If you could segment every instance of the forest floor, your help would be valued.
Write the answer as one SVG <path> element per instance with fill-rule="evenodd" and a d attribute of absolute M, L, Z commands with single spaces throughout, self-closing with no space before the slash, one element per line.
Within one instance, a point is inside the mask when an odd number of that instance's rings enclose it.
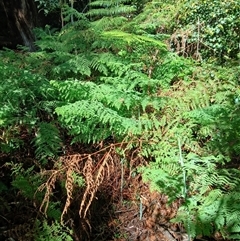
<path fill-rule="evenodd" d="M 105 223 L 98 225 L 94 222 L 91 223 L 96 227 L 95 231 L 90 239 L 92 241 L 108 241 L 112 240 L 117 241 L 187 241 L 192 240 L 187 234 L 184 228 L 181 224 L 171 222 L 171 219 L 175 217 L 180 206 L 183 201 L 180 199 L 176 200 L 169 204 L 167 196 L 155 191 L 151 191 L 150 185 L 143 182 L 140 174 L 133 177 L 131 176 L 131 172 L 124 174 L 124 181 L 122 181 L 120 176 L 115 175 L 113 181 L 116 185 L 109 185 L 113 188 L 104 190 L 110 190 L 110 202 L 103 202 L 108 206 L 102 207 L 103 213 L 99 213 L 97 220 L 105 215 Z M 220 234 L 216 232 L 215 237 L 199 237 L 193 240 L 200 240 L 214 240 L 218 241 L 223 240 Z M 123 184 L 123 189 L 119 184 Z"/>

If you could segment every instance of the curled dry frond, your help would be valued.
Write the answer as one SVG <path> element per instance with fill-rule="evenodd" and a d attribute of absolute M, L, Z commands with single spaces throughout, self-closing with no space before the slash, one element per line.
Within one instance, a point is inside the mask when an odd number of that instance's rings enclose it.
<path fill-rule="evenodd" d="M 110 173 L 112 173 L 114 169 L 115 164 L 114 161 L 112 148 L 110 148 L 108 152 L 105 153 L 101 159 L 97 160 L 95 167 L 94 164 L 92 157 L 89 155 L 86 162 L 83 170 L 83 174 L 85 178 L 87 187 L 85 190 L 83 197 L 81 201 L 79 212 L 80 217 L 81 217 L 85 218 L 91 204 L 93 200 L 98 189 L 104 180 L 110 176 Z"/>
<path fill-rule="evenodd" d="M 38 189 L 38 191 L 40 191 L 44 190 L 45 187 L 46 189 L 46 190 L 44 198 L 40 207 L 40 210 L 43 210 L 44 207 L 44 214 L 46 214 L 48 208 L 50 197 L 52 193 L 55 188 L 55 185 L 57 177 L 58 171 L 54 170 L 48 179 L 46 183 L 42 184 Z"/>
<path fill-rule="evenodd" d="M 73 197 L 73 193 L 74 187 L 76 183 L 74 179 L 74 173 L 80 175 L 84 178 L 85 186 L 84 192 L 80 204 L 79 213 L 80 217 L 86 219 L 86 216 L 92 202 L 95 197 L 96 193 L 103 182 L 113 173 L 115 168 L 117 165 L 116 160 L 118 160 L 116 157 L 114 146 L 110 146 L 95 153 L 89 154 L 77 154 L 64 156 L 60 157 L 55 166 L 55 170 L 52 170 L 47 182 L 42 185 L 38 190 L 39 191 L 46 189 L 45 195 L 40 208 L 46 214 L 50 198 L 55 188 L 55 184 L 58 179 L 60 180 L 65 179 L 66 199 L 65 205 L 63 209 L 61 217 L 61 221 L 63 222 L 64 216 L 67 212 L 71 204 Z"/>

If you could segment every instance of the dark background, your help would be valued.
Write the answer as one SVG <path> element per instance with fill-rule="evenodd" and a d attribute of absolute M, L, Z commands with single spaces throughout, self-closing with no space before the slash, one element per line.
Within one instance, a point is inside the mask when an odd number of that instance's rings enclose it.
<path fill-rule="evenodd" d="M 47 24 L 53 27 L 57 28 L 61 27 L 60 13 L 60 9 L 53 12 L 46 16 L 45 17 L 44 12 L 37 9 L 37 5 L 34 0 L 0 0 L 0 49 L 5 47 L 15 49 L 13 48 L 17 48 L 17 45 L 24 45 L 30 49 L 28 50 L 34 50 L 34 41 L 35 39 L 32 30 L 36 27 L 43 27 Z M 86 10 L 86 8 L 88 1 L 84 0 L 80 0 L 75 3 L 74 8 L 80 11 Z"/>

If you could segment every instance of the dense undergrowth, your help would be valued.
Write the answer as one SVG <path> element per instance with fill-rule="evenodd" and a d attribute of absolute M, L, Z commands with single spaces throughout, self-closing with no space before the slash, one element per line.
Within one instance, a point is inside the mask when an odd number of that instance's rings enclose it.
<path fill-rule="evenodd" d="M 194 1 L 189 5 L 188 1 L 178 1 L 179 10 L 171 1 L 144 1 L 135 5 L 123 0 L 116 5 L 111 1 L 92 1 L 86 14 L 65 6 L 62 10 L 65 25 L 59 32 L 48 26 L 44 29 L 36 29 L 36 51 L 30 53 L 24 49 L 19 52 L 9 50 L 1 51 L 0 72 L 0 133 L 1 165 L 0 200 L 4 204 L 0 210 L 2 219 L 6 220 L 5 212 L 12 209 L 9 199 L 13 199 L 12 192 L 18 197 L 11 202 L 27 202 L 35 211 L 31 212 L 30 222 L 32 226 L 24 238 L 31 240 L 76 240 L 75 225 L 81 226 L 80 240 L 91 240 L 91 205 L 100 194 L 103 186 L 112 185 L 113 174 L 119 175 L 121 179 L 120 189 L 124 186 L 123 169 L 129 169 L 132 176 L 140 172 L 145 181 L 149 181 L 152 188 L 168 195 L 170 202 L 181 198 L 182 203 L 177 215 L 171 222 L 182 222 L 190 239 L 199 236 L 212 237 L 217 234 L 226 239 L 240 239 L 240 230 L 239 219 L 240 182 L 238 166 L 240 146 L 239 126 L 240 102 L 239 81 L 240 72 L 238 56 L 239 30 L 239 1 L 223 1 L 220 10 L 215 11 L 216 6 L 221 1 L 212 1 L 212 7 L 207 6 L 205 1 L 201 1 L 204 11 Z M 207 16 L 218 17 L 219 22 L 212 23 Z"/>

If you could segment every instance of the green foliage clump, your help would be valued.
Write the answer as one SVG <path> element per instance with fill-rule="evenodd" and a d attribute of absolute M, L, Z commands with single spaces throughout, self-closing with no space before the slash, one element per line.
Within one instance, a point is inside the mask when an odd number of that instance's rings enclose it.
<path fill-rule="evenodd" d="M 59 116 L 59 120 L 63 127 L 67 129 L 72 136 L 74 136 L 73 142 L 98 142 L 111 136 L 114 136 L 121 139 L 126 135 L 138 135 L 144 130 L 150 129 L 152 125 L 151 120 L 141 117 L 147 108 L 159 109 L 162 101 L 156 94 L 157 89 L 161 86 L 165 88 L 169 86 L 174 78 L 181 74 L 186 63 L 181 59 L 168 52 L 165 45 L 160 41 L 149 37 L 136 35 L 118 30 L 110 31 L 106 31 L 95 22 L 92 24 L 88 23 L 84 27 L 77 24 L 63 28 L 61 32 L 53 35 L 44 31 L 37 43 L 40 47 L 40 51 L 32 56 L 47 56 L 49 62 L 49 66 L 51 70 L 47 75 L 53 79 L 50 83 L 57 92 L 59 106 L 55 109 L 55 113 Z M 85 81 L 89 78 L 94 81 Z M 105 26 L 104 22 L 98 24 Z M 148 56 L 150 51 L 153 56 Z M 165 73 L 167 68 L 170 73 Z M 148 63 L 152 57 L 153 61 Z M 158 63 L 157 59 L 163 63 Z"/>
<path fill-rule="evenodd" d="M 240 197 L 239 192 L 239 170 L 233 169 L 226 169 L 224 168 L 218 169 L 215 162 L 220 162 L 216 158 L 210 157 L 199 159 L 199 157 L 192 155 L 188 155 L 185 160 L 185 164 L 184 168 L 187 173 L 187 180 L 188 196 L 183 206 L 179 209 L 177 217 L 173 221 L 183 222 L 189 234 L 193 237 L 200 235 L 203 236 L 210 236 L 215 233 L 220 232 L 224 238 L 240 238 L 240 232 L 238 219 L 240 210 L 238 206 L 233 203 L 237 203 Z"/>
<path fill-rule="evenodd" d="M 24 144 L 20 136 L 23 130 L 29 135 L 32 135 L 32 131 L 37 122 L 44 116 L 49 116 L 46 118 L 51 118 L 54 102 L 52 98 L 53 94 L 51 87 L 45 77 L 33 73 L 27 69 L 21 68 L 21 60 L 19 61 L 12 62 L 11 58 L 19 58 L 13 51 L 6 51 L 2 53 L 2 60 L 0 63 L 0 77 L 1 85 L 0 89 L 1 93 L 0 101 L 1 105 L 0 110 L 0 120 L 1 138 L 0 142 L 1 150 L 5 152 L 11 152 L 12 150 L 20 148 Z"/>
<path fill-rule="evenodd" d="M 13 179 L 12 183 L 11 183 L 13 188 L 22 192 L 22 195 L 27 198 L 33 198 L 37 189 L 41 184 L 43 181 L 41 179 L 39 174 L 34 173 L 33 168 L 34 170 L 34 166 L 33 166 L 29 168 L 25 169 L 22 164 L 17 164 L 11 163 L 10 166 L 11 166 Z"/>
<path fill-rule="evenodd" d="M 235 74 L 234 67 L 230 70 L 219 68 L 209 70 L 209 65 L 196 70 L 194 79 L 173 86 L 171 91 L 167 90 L 167 98 L 165 103 L 159 114 L 160 118 L 160 127 L 151 133 L 151 135 L 142 135 L 152 144 L 143 146 L 142 151 L 142 155 L 152 159 L 149 166 L 141 169 L 145 180 L 151 181 L 152 188 L 167 194 L 170 201 L 180 198 L 185 201 L 180 209 L 178 216 L 172 221 L 178 221 L 183 222 L 190 236 L 195 237 L 199 235 L 206 236 L 210 236 L 219 231 L 225 238 L 235 237 L 239 237 L 239 228 L 238 221 L 239 209 L 235 206 L 231 208 L 230 203 L 239 199 L 239 186 L 240 182 L 238 169 L 228 168 L 227 162 L 236 158 L 239 149 L 238 132 L 239 121 L 238 114 L 238 104 L 236 100 L 238 97 L 238 78 Z M 164 91 L 161 95 L 165 96 Z M 204 81 L 208 78 L 208 82 Z"/>
<path fill-rule="evenodd" d="M 221 1 L 217 0 L 209 2 L 204 0 L 200 1 L 188 1 L 180 0 L 176 1 L 150 1 L 145 4 L 144 10 L 124 27 L 139 34 L 151 35 L 155 38 L 164 40 L 168 42 L 171 49 L 181 55 L 186 56 L 192 56 L 199 60 L 200 59 L 215 59 L 221 62 L 225 62 L 231 59 L 237 59 L 239 52 L 239 38 L 240 34 L 239 25 L 240 25 L 239 20 L 240 4 L 239 0 L 235 1 Z"/>
<path fill-rule="evenodd" d="M 37 6 L 39 10 L 39 11 L 43 11 L 45 15 L 47 15 L 55 10 L 59 8 L 59 1 L 55 0 L 51 0 L 45 1 L 47 0 L 34 0 L 37 4 Z"/>
<path fill-rule="evenodd" d="M 83 188 L 87 187 L 80 209 L 85 216 L 92 200 L 106 174 L 110 172 L 110 166 L 114 166 L 110 147 L 103 149 L 107 153 L 94 170 L 93 166 L 97 161 L 90 155 L 71 155 L 62 152 L 65 145 L 79 145 L 88 144 L 89 148 L 103 145 L 104 141 L 111 139 L 119 144 L 125 142 L 128 148 L 137 148 L 141 157 L 148 161 L 149 165 L 141 168 L 144 179 L 151 182 L 152 187 L 168 195 L 170 201 L 179 198 L 184 201 L 174 222 L 183 222 L 188 233 L 194 237 L 198 235 L 210 236 L 217 232 L 228 238 L 239 238 L 238 207 L 229 203 L 239 201 L 239 171 L 228 167 L 230 161 L 236 159 L 240 149 L 239 142 L 239 67 L 223 68 L 211 65 L 195 65 L 193 61 L 185 59 L 169 51 L 163 40 L 176 27 L 175 18 L 186 30 L 190 25 L 194 29 L 188 37 L 188 41 L 201 41 L 201 53 L 208 57 L 211 52 L 205 45 L 209 47 L 217 57 L 236 57 L 237 51 L 235 44 L 239 42 L 238 29 L 238 3 L 213 1 L 210 9 L 205 1 L 201 1 L 199 6 L 194 2 L 179 1 L 176 16 L 171 1 L 149 2 L 143 12 L 131 21 L 131 12 L 137 8 L 143 8 L 134 1 L 134 5 L 124 0 L 117 1 L 92 1 L 89 5 L 91 9 L 86 15 L 68 7 L 62 8 L 66 25 L 59 31 L 52 31 L 49 27 L 37 30 L 36 52 L 18 54 L 19 60 L 14 61 L 17 55 L 12 51 L 1 51 L 0 72 L 0 144 L 1 152 L 13 154 L 17 150 L 33 148 L 34 152 L 30 167 L 13 163 L 11 168 L 13 190 L 20 190 L 23 197 L 32 200 L 43 201 L 41 208 L 46 210 L 47 217 L 54 221 L 51 226 L 49 220 L 37 224 L 37 235 L 35 240 L 73 240 L 69 231 L 59 224 L 59 220 L 66 214 L 75 197 L 74 187 Z M 59 213 L 62 206 L 53 194 L 53 190 L 67 198 L 63 214 Z M 163 20 L 166 16 L 166 9 L 170 10 L 165 26 Z M 0 182 L 0 189 L 5 190 L 5 184 Z M 86 201 L 89 201 L 86 210 L 82 210 Z M 201 29 L 195 29 L 196 20 Z M 126 149 L 118 151 L 124 156 Z M 234 41 L 226 42 L 226 36 Z M 46 190 L 46 196 L 42 195 L 42 190 Z M 217 10 L 217 3 L 223 6 Z M 218 34 L 220 40 L 214 40 Z M 187 12 L 182 12 L 182 5 Z M 233 31 L 228 31 L 229 25 Z"/>
<path fill-rule="evenodd" d="M 140 34 L 144 34 L 151 35 L 156 38 L 165 40 L 165 39 L 169 38 L 172 33 L 172 30 L 175 24 L 176 15 L 181 8 L 183 4 L 181 0 L 177 1 L 166 1 L 161 0 L 159 1 L 148 1 L 144 6 L 142 12 L 135 17 L 124 27 L 136 33 Z"/>
<path fill-rule="evenodd" d="M 134 5 L 130 4 L 131 1 L 129 0 L 124 0 L 108 1 L 98 0 L 94 0 L 89 3 L 89 10 L 87 13 L 87 15 L 91 16 L 95 16 L 99 17 L 104 16 L 109 16 L 124 15 L 122 14 L 126 15 L 136 11 L 136 9 Z"/>
<path fill-rule="evenodd" d="M 73 241 L 72 232 L 66 227 L 62 225 L 58 222 L 57 221 L 49 225 L 47 221 L 41 222 L 38 219 L 38 222 L 36 222 L 35 229 L 36 229 L 35 236 L 34 240 L 39 241 L 56 241 L 60 240 Z"/>
<path fill-rule="evenodd" d="M 10 130 L 15 132 L 5 138 L 3 144 L 9 148 L 9 142 L 15 140 L 22 144 L 21 148 L 29 150 L 29 144 L 34 151 L 34 156 L 25 167 L 12 164 L 13 179 L 12 186 L 17 190 L 21 190 L 22 196 L 37 203 L 43 202 L 39 209 L 44 209 L 48 219 L 59 221 L 59 211 L 62 205 L 55 201 L 56 196 L 51 194 L 59 182 L 59 187 L 57 194 L 62 193 L 67 199 L 64 211 L 66 213 L 74 194 L 72 186 L 84 187 L 85 181 L 90 189 L 89 180 L 82 179 L 81 170 L 75 175 L 74 169 L 77 165 L 73 161 L 79 161 L 78 157 L 70 159 L 62 157 L 63 163 L 57 158 L 65 144 L 99 143 L 110 138 L 120 142 L 141 136 L 143 132 L 147 132 L 158 125 L 156 119 L 147 118 L 156 110 L 160 110 L 163 99 L 159 97 L 157 93 L 159 88 L 167 88 L 176 81 L 186 65 L 184 60 L 173 54 L 168 52 L 165 44 L 151 37 L 141 36 L 114 28 L 123 25 L 125 17 L 115 17 L 109 24 L 105 20 L 90 22 L 83 14 L 77 13 L 73 15 L 72 9 L 66 9 L 66 18 L 69 22 L 59 32 L 53 31 L 48 27 L 36 30 L 37 39 L 36 44 L 36 52 L 20 54 L 21 60 L 12 63 L 11 59 L 17 55 L 11 51 L 3 52 L 4 57 L 1 63 L 2 73 L 2 92 L 8 94 L 7 98 L 3 94 L 1 101 L 2 106 L 0 127 L 4 136 Z M 62 231 L 48 233 L 51 225 L 42 223 L 40 240 L 45 238 L 45 232 L 50 238 L 53 233 L 57 236 L 66 234 Z M 111 160 L 106 158 L 102 163 L 107 166 Z M 172 69 L 170 74 L 165 73 L 165 69 Z M 87 190 L 87 194 L 98 190 Z M 46 196 L 42 195 L 43 190 L 46 191 Z M 62 137 L 67 137 L 67 143 Z M 70 20 L 74 16 L 74 23 Z M 90 178 L 86 174 L 83 178 Z M 32 168 L 27 167 L 31 163 Z M 99 174 L 105 175 L 105 171 Z M 9 152 L 13 153 L 12 148 Z"/>
<path fill-rule="evenodd" d="M 209 58 L 214 56 L 220 60 L 231 58 L 236 58 L 238 53 L 239 53 L 240 31 L 239 27 L 240 23 L 240 1 L 222 1 L 218 0 L 210 1 L 200 0 L 202 1 L 186 1 L 182 9 L 178 12 L 178 16 L 176 28 L 188 28 L 192 29 L 190 38 L 188 40 L 190 43 L 200 41 L 201 49 L 203 56 Z"/>

